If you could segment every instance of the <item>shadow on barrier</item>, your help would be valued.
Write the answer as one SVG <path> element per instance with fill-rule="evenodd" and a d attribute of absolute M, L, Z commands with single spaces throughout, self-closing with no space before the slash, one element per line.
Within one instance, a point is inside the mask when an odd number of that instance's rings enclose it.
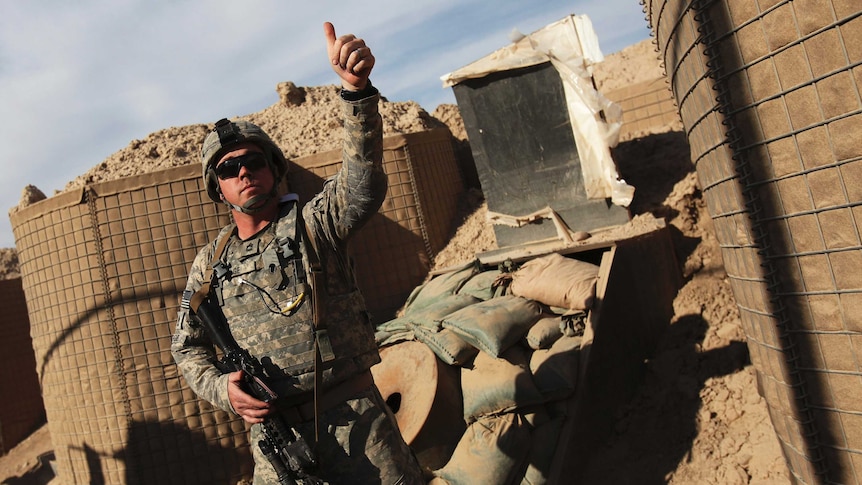
<path fill-rule="evenodd" d="M 835 324 L 827 317 L 809 324 L 805 314 L 809 298 L 815 293 L 808 288 L 805 278 L 816 279 L 807 274 L 798 277 L 801 256 L 793 239 L 794 224 L 788 222 L 794 209 L 790 202 L 796 194 L 791 189 L 781 193 L 771 157 L 763 154 L 770 142 L 763 128 L 773 121 L 768 113 L 761 112 L 763 104 L 747 100 L 736 91 L 742 81 L 757 85 L 760 79 L 749 79 L 750 64 L 741 58 L 740 49 L 732 45 L 740 28 L 723 5 L 699 5 L 695 17 L 710 69 L 708 74 L 713 82 L 717 111 L 722 114 L 725 140 L 732 154 L 732 163 L 742 197 L 743 210 L 749 221 L 753 247 L 757 248 L 757 264 L 762 268 L 763 306 L 768 319 L 761 320 L 761 315 L 743 315 L 743 321 L 756 320 L 759 325 L 770 327 L 756 332 L 774 332 L 774 342 L 768 346 L 779 354 L 775 358 L 779 366 L 760 364 L 756 366 L 759 391 L 766 399 L 780 441 L 792 474 L 803 482 L 844 483 L 855 478 L 853 470 L 847 467 L 857 446 L 852 443 L 852 433 L 844 429 L 833 395 L 837 391 L 830 388 L 829 363 L 823 362 L 817 336 L 824 326 Z M 764 380 L 770 389 L 780 388 L 782 393 L 764 392 Z M 810 180 L 806 179 L 805 184 L 799 191 L 811 191 Z M 755 336 L 749 335 L 749 346 L 760 345 L 754 340 Z M 775 94 L 781 97 L 793 92 L 792 88 Z M 778 230 L 778 224 L 788 224 L 789 230 Z M 804 38 L 791 43 L 802 47 Z M 784 112 L 773 116 L 783 121 Z M 825 126 L 829 120 L 823 120 L 817 126 Z M 837 282 L 836 293 L 842 289 Z M 830 272 L 832 263 L 826 263 Z"/>

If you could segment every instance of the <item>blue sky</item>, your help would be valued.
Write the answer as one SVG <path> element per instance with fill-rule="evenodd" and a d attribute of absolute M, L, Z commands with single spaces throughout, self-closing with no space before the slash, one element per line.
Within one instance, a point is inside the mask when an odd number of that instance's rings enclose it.
<path fill-rule="evenodd" d="M 277 102 L 275 85 L 288 80 L 305 87 L 337 83 L 326 61 L 322 22 L 332 21 L 338 34 L 353 33 L 365 39 L 378 60 L 371 79 L 390 101 L 416 101 L 430 113 L 441 103 L 456 103 L 451 88 L 443 88 L 439 77 L 507 45 L 513 29 L 527 34 L 570 14 L 588 14 L 606 55 L 650 37 L 639 0 L 467 0 L 370 0 L 348 4 L 328 1 L 290 2 L 283 0 L 114 0 L 41 0 L 37 2 L 7 2 L 0 17 L 0 146 L 2 150 L 0 186 L 0 247 L 15 246 L 7 211 L 18 203 L 23 187 L 32 183 L 49 196 L 121 148 L 162 128 L 212 122 L 224 116 L 237 116 L 257 112 Z"/>

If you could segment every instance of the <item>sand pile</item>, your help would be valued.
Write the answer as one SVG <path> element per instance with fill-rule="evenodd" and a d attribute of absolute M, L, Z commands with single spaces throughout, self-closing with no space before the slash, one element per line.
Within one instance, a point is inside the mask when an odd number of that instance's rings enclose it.
<path fill-rule="evenodd" d="M 20 277 L 17 251 L 12 248 L 0 248 L 0 280 L 12 279 Z"/>
<path fill-rule="evenodd" d="M 279 102 L 257 113 L 238 117 L 259 125 L 282 149 L 288 159 L 339 148 L 342 136 L 339 97 L 340 87 L 333 85 L 314 87 L 297 87 L 293 82 L 284 82 L 277 85 L 276 90 L 280 97 Z M 217 119 L 208 123 L 169 128 L 152 133 L 142 140 L 133 140 L 129 144 L 65 186 L 67 190 L 95 182 L 105 181 L 183 165 L 200 163 L 199 152 L 201 142 Z M 415 102 L 390 102 L 383 100 L 380 105 L 380 111 L 384 121 L 384 136 L 419 132 L 445 125 L 432 117 Z"/>

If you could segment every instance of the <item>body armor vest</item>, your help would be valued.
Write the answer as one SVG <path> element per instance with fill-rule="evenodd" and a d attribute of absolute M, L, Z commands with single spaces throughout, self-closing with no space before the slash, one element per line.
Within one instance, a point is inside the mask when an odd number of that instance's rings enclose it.
<path fill-rule="evenodd" d="M 274 379 L 273 384 L 279 394 L 285 397 L 314 389 L 315 342 L 312 297 L 326 298 L 325 290 L 317 289 L 314 296 L 306 272 L 309 248 L 301 226 L 300 206 L 292 200 L 280 205 L 280 216 L 266 229 L 255 237 L 245 241 L 234 237 L 233 226 L 229 226 L 220 233 L 217 241 L 226 236 L 232 238 L 213 266 L 217 281 L 215 291 L 232 333 L 239 345 L 258 358 Z M 354 369 L 353 358 L 377 349 L 360 294 L 356 291 L 348 297 L 351 314 L 327 315 L 327 333 L 332 336 L 332 347 L 335 359 L 327 363 L 322 378 L 325 385 L 343 380 L 368 367 Z M 356 335 L 344 326 L 367 326 L 371 339 L 340 338 L 342 333 Z M 341 366 L 347 375 L 332 375 Z M 342 295 L 334 300 L 345 300 Z"/>

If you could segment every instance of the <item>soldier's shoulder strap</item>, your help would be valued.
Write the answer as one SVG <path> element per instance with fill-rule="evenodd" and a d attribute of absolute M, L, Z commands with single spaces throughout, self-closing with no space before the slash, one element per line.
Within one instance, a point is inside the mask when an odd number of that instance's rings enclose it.
<path fill-rule="evenodd" d="M 324 276 L 316 246 L 316 241 L 308 236 L 308 230 L 300 211 L 298 211 L 297 225 L 299 234 L 303 238 L 309 264 L 308 272 L 309 280 L 312 290 L 312 315 L 314 330 L 315 363 L 313 372 L 314 378 L 313 396 L 314 412 L 314 440 L 315 446 L 319 443 L 321 431 L 321 418 L 322 375 L 324 364 L 335 360 L 335 356 L 323 317 L 324 301 L 326 294 L 326 289 L 323 285 Z"/>
<path fill-rule="evenodd" d="M 192 297 L 190 302 L 190 306 L 193 311 L 196 311 L 202 301 L 209 296 L 213 279 L 214 267 L 224 253 L 230 239 L 237 231 L 237 226 L 233 223 L 222 229 L 219 233 L 211 261 L 208 263 L 204 273 L 203 284 Z"/>

